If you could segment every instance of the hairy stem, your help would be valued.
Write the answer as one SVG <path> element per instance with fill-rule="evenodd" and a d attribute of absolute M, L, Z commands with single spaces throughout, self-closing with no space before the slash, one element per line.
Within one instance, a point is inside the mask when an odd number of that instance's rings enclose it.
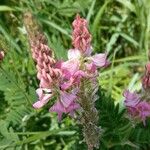
<path fill-rule="evenodd" d="M 96 148 L 99 148 L 100 129 L 98 126 L 98 122 L 99 118 L 98 116 L 98 112 L 95 107 L 95 97 L 94 99 L 95 94 L 92 94 L 92 92 L 94 89 L 89 88 L 89 89 L 85 86 L 88 86 L 84 83 L 86 82 L 82 82 L 81 84 L 80 91 L 80 97 L 79 102 L 82 108 L 82 113 L 80 117 L 80 123 L 82 124 L 83 128 L 84 129 L 82 129 L 85 141 L 88 147 L 88 150 L 93 150 L 94 146 Z"/>

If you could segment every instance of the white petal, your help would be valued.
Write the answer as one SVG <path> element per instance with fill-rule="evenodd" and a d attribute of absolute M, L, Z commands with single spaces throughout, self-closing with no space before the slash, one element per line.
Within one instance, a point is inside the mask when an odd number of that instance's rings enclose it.
<path fill-rule="evenodd" d="M 81 54 L 79 50 L 77 49 L 72 49 L 68 50 L 68 59 L 79 59 L 81 56 Z"/>

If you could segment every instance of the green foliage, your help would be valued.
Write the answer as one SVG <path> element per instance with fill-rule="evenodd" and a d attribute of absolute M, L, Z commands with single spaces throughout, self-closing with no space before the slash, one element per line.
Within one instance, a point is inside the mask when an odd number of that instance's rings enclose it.
<path fill-rule="evenodd" d="M 119 104 L 115 105 L 114 102 L 114 101 L 111 97 L 103 93 L 106 93 L 106 91 L 101 91 L 100 89 L 99 93 L 99 97 L 100 97 L 97 101 L 96 105 L 98 110 L 100 110 L 100 125 L 102 128 L 104 130 L 100 140 L 101 142 L 101 149 L 103 150 L 107 149 L 114 150 L 124 150 L 129 149 L 127 150 L 137 149 L 141 149 L 139 150 L 145 149 L 145 146 L 148 150 L 150 147 L 149 142 L 150 137 L 149 133 L 150 129 L 149 120 L 147 122 L 146 128 L 142 123 L 140 124 L 132 124 L 132 123 L 129 119 L 125 117 L 125 109 L 120 109 L 120 105 Z"/>
<path fill-rule="evenodd" d="M 95 53 L 106 50 L 111 64 L 107 69 L 100 71 L 99 83 L 104 91 L 99 90 L 99 99 L 96 103 L 96 107 L 100 110 L 100 120 L 99 124 L 103 130 L 100 140 L 101 145 L 99 149 L 106 150 L 131 150 L 133 149 L 146 150 L 150 149 L 150 120 L 148 120 L 145 128 L 142 123 L 134 126 L 125 116 L 125 111 L 122 105 L 123 100 L 122 95 L 123 90 L 127 88 L 138 91 L 141 87 L 139 81 L 143 73 L 143 67 L 146 61 L 150 43 L 150 4 L 149 0 L 117 0 L 113 1 L 109 0 L 48 0 L 6 0 L 0 2 L 0 49 L 4 50 L 6 55 L 5 59 L 0 65 L 0 126 L 0 149 L 5 150 L 23 149 L 28 150 L 48 149 L 61 150 L 74 150 L 87 149 L 82 136 L 80 126 L 71 119 L 66 117 L 61 123 L 58 123 L 56 115 L 48 112 L 48 106 L 41 110 L 36 111 L 32 108 L 32 104 L 36 99 L 35 90 L 38 86 L 38 82 L 36 78 L 36 72 L 34 63 L 31 57 L 30 49 L 28 44 L 27 35 L 23 22 L 23 13 L 30 10 L 41 26 L 48 40 L 48 44 L 55 52 L 57 59 L 66 59 L 67 49 L 71 48 L 71 23 L 78 12 L 89 21 L 89 28 L 92 34 L 93 38 L 92 42 Z"/>

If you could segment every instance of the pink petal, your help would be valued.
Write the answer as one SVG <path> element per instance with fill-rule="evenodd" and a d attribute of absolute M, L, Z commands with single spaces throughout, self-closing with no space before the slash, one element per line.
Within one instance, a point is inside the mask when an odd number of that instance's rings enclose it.
<path fill-rule="evenodd" d="M 66 111 L 60 101 L 58 101 L 48 110 L 51 112 L 56 112 L 58 115 L 58 120 L 61 121 L 62 115 L 63 112 L 67 112 Z"/>
<path fill-rule="evenodd" d="M 85 56 L 90 56 L 92 52 L 92 47 L 90 46 L 88 47 L 87 47 L 86 51 L 84 53 Z"/>
<path fill-rule="evenodd" d="M 40 100 L 46 104 L 52 96 L 52 94 L 45 94 L 42 100 Z"/>
<path fill-rule="evenodd" d="M 44 88 L 48 88 L 50 85 L 50 84 L 47 80 L 42 77 L 40 81 L 40 87 Z"/>
<path fill-rule="evenodd" d="M 132 93 L 128 90 L 126 90 L 123 94 L 124 98 L 125 96 L 125 101 L 124 101 L 126 106 L 130 107 L 134 107 L 140 102 L 140 98 L 138 94 L 134 93 Z"/>
<path fill-rule="evenodd" d="M 76 72 L 73 77 L 74 77 L 74 83 L 75 83 L 79 84 L 82 78 L 85 77 L 86 77 L 86 73 L 81 70 L 80 70 Z"/>
<path fill-rule="evenodd" d="M 38 101 L 34 103 L 33 106 L 34 108 L 38 109 L 44 106 L 44 103 L 40 101 Z"/>
<path fill-rule="evenodd" d="M 67 70 L 63 70 L 63 71 L 62 75 L 64 79 L 68 79 L 68 81 L 71 77 L 71 73 Z"/>
<path fill-rule="evenodd" d="M 61 94 L 60 99 L 62 103 L 65 108 L 70 107 L 69 105 L 76 99 L 76 95 L 64 92 L 61 92 Z"/>
<path fill-rule="evenodd" d="M 68 59 L 79 59 L 81 56 L 81 54 L 79 50 L 77 49 L 72 49 L 68 50 Z"/>
<path fill-rule="evenodd" d="M 97 68 L 95 64 L 93 63 L 88 64 L 87 62 L 86 66 L 87 70 L 92 73 L 96 72 Z"/>
<path fill-rule="evenodd" d="M 60 113 L 61 112 L 65 112 L 64 106 L 63 106 L 59 100 L 57 100 L 57 101 L 49 110 L 49 111 L 54 112 Z"/>
<path fill-rule="evenodd" d="M 39 97 L 40 100 L 43 95 L 43 91 L 42 88 L 38 88 L 36 91 L 36 92 Z"/>
<path fill-rule="evenodd" d="M 62 69 L 65 70 L 69 71 L 72 76 L 79 68 L 79 61 L 74 59 L 73 60 L 69 60 L 63 63 L 62 65 Z"/>
<path fill-rule="evenodd" d="M 34 108 L 40 108 L 44 106 L 49 100 L 52 96 L 52 92 L 51 89 L 48 89 L 40 88 L 36 90 L 36 92 L 39 98 L 39 100 L 35 103 L 33 105 Z"/>
<path fill-rule="evenodd" d="M 108 63 L 107 58 L 107 54 L 105 53 L 100 53 L 102 54 L 97 54 L 91 57 L 93 64 L 94 64 L 98 67 L 103 67 L 107 65 Z"/>
<path fill-rule="evenodd" d="M 66 90 L 71 86 L 72 86 L 74 79 L 72 78 L 70 78 L 70 80 L 61 84 L 61 88 L 62 90 Z"/>
<path fill-rule="evenodd" d="M 56 62 L 55 67 L 56 68 L 61 69 L 61 66 L 63 62 L 61 59 L 60 61 Z"/>
<path fill-rule="evenodd" d="M 80 108 L 80 105 L 78 103 L 72 102 L 72 104 L 65 110 L 68 112 L 70 112 L 75 111 L 75 110 Z"/>

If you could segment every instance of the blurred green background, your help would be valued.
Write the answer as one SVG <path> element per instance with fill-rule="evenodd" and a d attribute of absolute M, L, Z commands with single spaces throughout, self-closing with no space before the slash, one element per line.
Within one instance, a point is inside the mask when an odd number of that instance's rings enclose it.
<path fill-rule="evenodd" d="M 80 145 L 84 145 L 76 132 L 76 123 L 68 117 L 66 117 L 58 124 L 56 115 L 48 112 L 48 107 L 37 111 L 32 108 L 32 104 L 36 99 L 35 90 L 38 86 L 38 82 L 36 78 L 36 71 L 34 63 L 31 57 L 30 48 L 28 42 L 27 35 L 23 21 L 23 14 L 27 11 L 31 11 L 37 20 L 46 36 L 50 47 L 55 51 L 56 58 L 61 59 L 66 59 L 68 49 L 72 47 L 71 42 L 71 34 L 72 28 L 71 24 L 77 13 L 88 20 L 89 24 L 89 29 L 92 35 L 92 45 L 95 53 L 103 52 L 106 51 L 111 64 L 108 68 L 101 70 L 99 78 L 100 85 L 107 93 L 107 95 L 111 95 L 115 103 L 122 103 L 122 93 L 124 89 L 138 90 L 141 88 L 140 79 L 144 71 L 144 66 L 148 59 L 148 54 L 150 43 L 150 0 L 0 0 L 0 49 L 5 50 L 6 56 L 4 60 L 1 64 L 0 75 L 0 149 L 12 149 L 39 150 L 52 149 L 61 150 L 76 149 L 74 150 L 83 149 L 76 145 L 76 141 Z"/>

